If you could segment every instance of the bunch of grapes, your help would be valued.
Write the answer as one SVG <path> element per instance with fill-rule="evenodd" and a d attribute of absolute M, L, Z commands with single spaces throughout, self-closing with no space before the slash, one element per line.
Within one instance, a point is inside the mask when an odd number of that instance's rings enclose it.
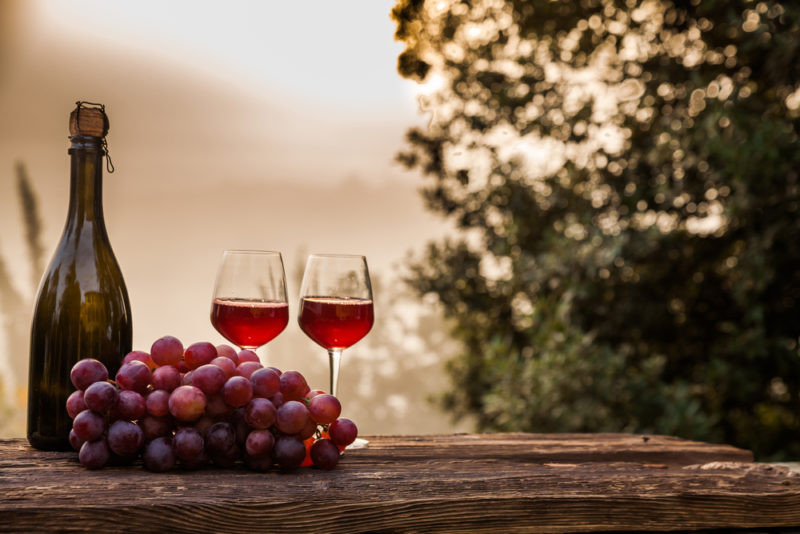
<path fill-rule="evenodd" d="M 334 469 L 345 447 L 355 440 L 358 430 L 352 421 L 340 417 L 341 405 L 337 398 L 320 390 L 311 390 L 301 373 L 262 366 L 256 353 L 250 350 L 237 351 L 230 346 L 199 342 L 185 348 L 177 337 L 165 336 L 153 342 L 150 352 L 134 351 L 127 355 L 112 382 L 103 363 L 91 358 L 81 359 L 71 370 L 71 380 L 76 389 L 67 400 L 67 410 L 74 423 L 68 440 L 79 453 L 79 461 L 89 469 L 100 469 L 111 461 L 126 463 L 141 457 L 146 468 L 158 472 L 169 470 L 178 465 L 191 470 L 210 464 L 229 468 L 241 461 L 253 470 L 264 471 L 276 466 L 286 469 L 312 465 L 322 469 Z"/>

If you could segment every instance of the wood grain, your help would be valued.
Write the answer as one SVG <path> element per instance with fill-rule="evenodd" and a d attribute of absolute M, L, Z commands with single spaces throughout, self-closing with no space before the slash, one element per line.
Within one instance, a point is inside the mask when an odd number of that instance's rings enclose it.
<path fill-rule="evenodd" d="M 347 451 L 336 470 L 299 469 L 291 472 L 254 473 L 243 468 L 149 473 L 138 465 L 87 471 L 78 464 L 74 453 L 49 453 L 32 450 L 24 440 L 0 440 L 0 531 L 125 532 L 350 532 L 565 532 L 774 528 L 800 525 L 800 478 L 787 468 L 754 463 L 749 452 L 727 446 L 690 442 L 668 437 L 614 434 L 574 435 L 491 434 L 479 435 L 371 437 L 367 449 Z"/>

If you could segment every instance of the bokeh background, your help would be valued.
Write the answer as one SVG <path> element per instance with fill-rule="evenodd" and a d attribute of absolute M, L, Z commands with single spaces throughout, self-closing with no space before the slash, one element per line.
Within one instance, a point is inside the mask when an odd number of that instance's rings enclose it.
<path fill-rule="evenodd" d="M 1 0 L 0 5 L 0 151 L 0 378 L 2 382 L 0 436 L 24 436 L 29 324 L 42 261 L 47 263 L 59 238 L 66 214 L 69 182 L 67 120 L 76 100 L 102 102 L 110 118 L 109 149 L 116 171 L 104 176 L 104 204 L 109 237 L 124 274 L 132 304 L 135 349 L 147 350 L 155 339 L 169 333 L 188 343 L 198 341 L 225 342 L 209 323 L 210 299 L 219 258 L 224 248 L 277 249 L 283 253 L 293 310 L 307 253 L 315 252 L 366 254 L 375 287 L 377 323 L 369 337 L 344 354 L 340 387 L 345 410 L 365 434 L 448 432 L 458 428 L 427 399 L 443 387 L 442 363 L 452 348 L 434 303 L 412 298 L 401 282 L 404 256 L 430 238 L 450 233 L 446 224 L 424 210 L 415 175 L 394 162 L 406 129 L 424 121 L 417 108 L 417 85 L 396 73 L 396 62 L 402 46 L 393 40 L 392 0 L 363 0 L 342 3 L 149 1 L 139 2 Z M 327 385 L 327 356 L 292 323 L 259 354 L 278 368 L 301 370 L 315 388 Z M 18 176 L 26 173 L 40 222 L 42 259 L 32 259 L 27 241 Z"/>
<path fill-rule="evenodd" d="M 669 435 L 746 447 L 762 460 L 800 457 L 800 46 L 800 4 L 778 0 L 382 0 L 284 5 L 273 2 L 122 2 L 75 1 L 0 2 L 0 183 L 0 308 L 3 314 L 3 432 L 20 435 L 30 311 L 38 274 L 58 238 L 67 204 L 66 118 L 77 98 L 105 103 L 112 121 L 108 141 L 118 172 L 106 177 L 107 224 L 132 296 L 136 349 L 167 333 L 190 341 L 222 341 L 208 323 L 210 291 L 223 248 L 276 248 L 285 254 L 291 295 L 295 295 L 306 255 L 312 251 L 367 254 L 372 269 L 378 321 L 370 336 L 345 354 L 341 388 L 346 411 L 367 434 L 450 432 L 457 430 L 551 432 L 628 432 Z M 261 354 L 272 365 L 304 371 L 314 385 L 326 383 L 326 356 L 293 325 Z"/>

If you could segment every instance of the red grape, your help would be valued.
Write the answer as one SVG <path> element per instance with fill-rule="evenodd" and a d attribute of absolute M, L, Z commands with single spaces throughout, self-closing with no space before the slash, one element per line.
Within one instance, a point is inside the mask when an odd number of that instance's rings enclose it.
<path fill-rule="evenodd" d="M 81 447 L 79 453 L 79 460 L 82 465 L 89 469 L 99 469 L 103 467 L 108 463 L 110 457 L 110 453 L 105 439 L 98 439 L 94 441 L 86 441 Z"/>
<path fill-rule="evenodd" d="M 116 405 L 118 398 L 118 391 L 110 382 L 95 382 L 86 389 L 84 393 L 83 399 L 87 407 L 92 410 L 99 413 L 106 413 Z"/>
<path fill-rule="evenodd" d="M 126 390 L 132 390 L 144 394 L 151 382 L 152 374 L 147 365 L 139 361 L 135 360 L 122 365 L 116 375 L 116 381 L 120 388 Z"/>
<path fill-rule="evenodd" d="M 106 368 L 102 362 L 92 358 L 84 358 L 76 363 L 72 368 L 70 374 L 70 378 L 73 385 L 80 390 L 85 390 L 93 383 L 107 380 L 109 376 Z"/>
<path fill-rule="evenodd" d="M 158 417 L 156 416 L 146 415 L 137 421 L 137 423 L 142 429 L 145 441 L 150 441 L 156 438 L 171 435 L 173 426 L 173 420 L 171 416 L 164 416 Z"/>
<path fill-rule="evenodd" d="M 203 436 L 205 436 L 209 428 L 218 421 L 212 417 L 208 415 L 203 415 L 202 417 L 193 423 L 193 427 Z"/>
<path fill-rule="evenodd" d="M 71 445 L 75 451 L 80 451 L 81 447 L 85 441 L 78 437 L 74 430 L 75 429 L 71 429 L 69 435 L 69 441 Z"/>
<path fill-rule="evenodd" d="M 275 424 L 280 431 L 286 434 L 296 434 L 302 431 L 305 427 L 310 417 L 306 406 L 301 402 L 292 400 L 286 402 L 277 409 L 276 414 L 276 420 Z"/>
<path fill-rule="evenodd" d="M 237 375 L 237 364 L 232 360 L 226 357 L 218 356 L 210 362 L 213 365 L 215 365 L 223 370 L 227 378 Z"/>
<path fill-rule="evenodd" d="M 184 385 L 175 389 L 170 395 L 168 405 L 170 413 L 178 420 L 184 422 L 191 422 L 197 420 L 204 412 L 206 405 L 206 398 L 202 391 L 194 386 L 188 385 Z"/>
<path fill-rule="evenodd" d="M 279 391 L 269 398 L 269 399 L 277 409 L 278 408 L 284 403 L 284 398 L 283 396 Z"/>
<path fill-rule="evenodd" d="M 223 453 L 209 454 L 211 461 L 217 466 L 223 468 L 230 468 L 234 466 L 236 462 L 236 460 L 240 458 L 240 452 L 239 447 L 235 446 Z"/>
<path fill-rule="evenodd" d="M 249 469 L 256 471 L 263 472 L 270 470 L 272 467 L 274 462 L 273 461 L 272 455 L 266 455 L 268 456 L 258 457 L 247 456 L 245 459 L 247 465 Z"/>
<path fill-rule="evenodd" d="M 219 419 L 227 417 L 233 413 L 234 408 L 226 403 L 222 393 L 216 393 L 218 394 L 207 396 L 206 412 L 210 417 Z"/>
<path fill-rule="evenodd" d="M 351 420 L 344 418 L 340 418 L 329 425 L 328 430 L 331 439 L 336 445 L 345 446 L 349 445 L 354 442 L 357 436 L 357 427 Z"/>
<path fill-rule="evenodd" d="M 247 436 L 251 430 L 246 421 L 244 415 L 244 409 L 243 407 L 237 408 L 228 420 L 231 424 L 233 426 L 236 439 L 236 443 L 239 447 L 244 446 Z"/>
<path fill-rule="evenodd" d="M 250 361 L 253 362 L 260 363 L 260 359 L 255 351 L 248 349 L 242 349 L 237 355 L 239 364 Z"/>
<path fill-rule="evenodd" d="M 185 348 L 177 338 L 165 336 L 152 343 L 151 352 L 132 351 L 127 354 L 113 381 L 109 381 L 107 370 L 99 360 L 87 358 L 74 365 L 69 375 L 76 389 L 66 401 L 67 412 L 74 422 L 68 439 L 86 468 L 96 469 L 108 464 L 116 465 L 129 464 L 141 457 L 147 469 L 160 472 L 172 469 L 178 461 L 184 469 L 195 469 L 211 461 L 221 467 L 231 467 L 242 460 L 253 470 L 266 471 L 277 465 L 284 469 L 313 465 L 321 469 L 333 469 L 339 460 L 339 452 L 355 440 L 358 430 L 352 421 L 340 418 L 341 402 L 318 388 L 312 391 L 302 373 L 263 366 L 254 350 L 239 351 L 228 345 L 214 346 L 206 342 L 194 343 Z"/>
<path fill-rule="evenodd" d="M 308 405 L 308 410 L 312 419 L 317 423 L 323 425 L 330 424 L 338 418 L 341 412 L 341 405 L 338 399 L 332 395 L 326 394 L 319 394 L 312 398 Z"/>
<path fill-rule="evenodd" d="M 256 370 L 263 368 L 263 366 L 257 362 L 248 361 L 238 364 L 237 371 L 238 375 L 249 379 Z"/>
<path fill-rule="evenodd" d="M 224 422 L 218 422 L 211 426 L 206 433 L 206 446 L 209 453 L 213 456 L 227 454 L 230 449 L 235 447 L 236 443 L 234 430 L 231 424 Z"/>
<path fill-rule="evenodd" d="M 267 368 L 262 368 L 254 371 L 249 377 L 253 387 L 253 393 L 255 397 L 259 397 L 268 398 L 274 395 L 280 391 L 280 376 L 271 369 Z"/>
<path fill-rule="evenodd" d="M 171 365 L 157 367 L 152 373 L 152 385 L 154 389 L 161 389 L 170 392 L 183 384 L 180 371 L 175 367 Z"/>
<path fill-rule="evenodd" d="M 239 363 L 237 352 L 234 348 L 229 345 L 222 344 L 216 346 L 217 353 L 219 357 L 224 357 L 232 360 L 235 365 L 238 365 Z"/>
<path fill-rule="evenodd" d="M 128 363 L 135 360 L 146 364 L 151 371 L 157 368 L 157 366 L 151 357 L 149 353 L 142 351 L 136 350 L 128 353 L 123 359 L 123 364 Z"/>
<path fill-rule="evenodd" d="M 303 375 L 297 371 L 287 371 L 280 375 L 280 391 L 283 395 L 285 401 L 295 400 L 304 397 L 310 390 L 310 389 Z"/>
<path fill-rule="evenodd" d="M 171 438 L 165 437 L 159 437 L 149 442 L 146 446 L 143 456 L 144 466 L 149 470 L 155 472 L 166 472 L 173 468 L 176 460 L 171 441 Z"/>
<path fill-rule="evenodd" d="M 153 343 L 150 351 L 150 355 L 154 363 L 159 366 L 172 365 L 177 365 L 181 360 L 184 353 L 184 349 L 181 341 L 174 337 L 168 335 L 160 338 Z"/>
<path fill-rule="evenodd" d="M 118 418 L 131 421 L 137 420 L 143 417 L 146 412 L 146 403 L 144 397 L 137 392 L 130 390 L 121 390 L 119 393 L 115 413 Z"/>
<path fill-rule="evenodd" d="M 84 392 L 81 390 L 75 390 L 68 398 L 66 404 L 67 411 L 70 418 L 74 419 L 80 412 L 87 409 L 87 407 L 84 401 Z"/>
<path fill-rule="evenodd" d="M 134 423 L 128 421 L 118 420 L 109 427 L 107 440 L 109 448 L 116 454 L 123 457 L 127 457 L 132 456 L 139 452 L 144 442 L 144 437 L 142 429 Z"/>
<path fill-rule="evenodd" d="M 315 441 L 310 448 L 310 456 L 314 466 L 326 470 L 332 470 L 337 464 L 340 457 L 340 451 L 334 442 L 326 438 L 322 438 Z"/>
<path fill-rule="evenodd" d="M 223 394 L 225 402 L 231 406 L 236 407 L 244 406 L 251 400 L 253 393 L 252 385 L 247 378 L 240 376 L 234 376 L 227 380 L 223 387 Z"/>
<path fill-rule="evenodd" d="M 168 391 L 159 389 L 151 392 L 145 397 L 147 413 L 153 416 L 164 416 L 170 413 L 169 404 L 169 400 L 171 395 Z"/>
<path fill-rule="evenodd" d="M 210 363 L 213 359 L 217 357 L 217 351 L 214 345 L 208 342 L 197 342 L 186 348 L 183 354 L 184 361 L 189 369 L 192 370 L 196 369 L 203 365 Z"/>
<path fill-rule="evenodd" d="M 275 439 L 275 443 L 273 449 L 273 453 L 275 461 L 279 466 L 285 469 L 292 469 L 301 465 L 306 455 L 306 449 L 304 443 L 295 437 L 291 436 L 280 435 Z"/>
<path fill-rule="evenodd" d="M 276 417 L 276 410 L 273 404 L 268 399 L 256 397 L 250 400 L 244 409 L 244 419 L 251 428 L 256 429 L 267 429 L 275 423 Z"/>
<path fill-rule="evenodd" d="M 99 414 L 90 410 L 85 410 L 77 414 L 73 422 L 73 429 L 78 437 L 85 441 L 92 441 L 97 439 L 102 436 L 106 423 L 105 418 Z"/>
<path fill-rule="evenodd" d="M 221 368 L 215 365 L 205 364 L 195 369 L 192 373 L 191 379 L 193 385 L 201 390 L 207 395 L 212 395 L 221 391 L 227 380 L 226 372 Z"/>
<path fill-rule="evenodd" d="M 268 430 L 255 430 L 250 432 L 246 439 L 245 447 L 248 457 L 253 458 L 269 456 L 272 452 L 275 440 L 273 434 Z"/>
<path fill-rule="evenodd" d="M 177 458 L 183 463 L 187 463 L 191 466 L 198 465 L 203 460 L 205 452 L 205 440 L 199 431 L 192 427 L 181 427 L 175 434 L 173 438 L 173 449 Z"/>
<path fill-rule="evenodd" d="M 317 423 L 310 417 L 309 417 L 303 429 L 298 432 L 298 437 L 303 440 L 310 438 L 315 435 L 318 429 Z"/>

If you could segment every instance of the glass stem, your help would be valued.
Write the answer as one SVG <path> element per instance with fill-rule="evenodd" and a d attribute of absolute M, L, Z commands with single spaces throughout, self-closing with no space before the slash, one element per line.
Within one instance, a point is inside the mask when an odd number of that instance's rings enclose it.
<path fill-rule="evenodd" d="M 330 367 L 330 394 L 336 397 L 341 355 L 342 350 L 328 350 Z"/>

